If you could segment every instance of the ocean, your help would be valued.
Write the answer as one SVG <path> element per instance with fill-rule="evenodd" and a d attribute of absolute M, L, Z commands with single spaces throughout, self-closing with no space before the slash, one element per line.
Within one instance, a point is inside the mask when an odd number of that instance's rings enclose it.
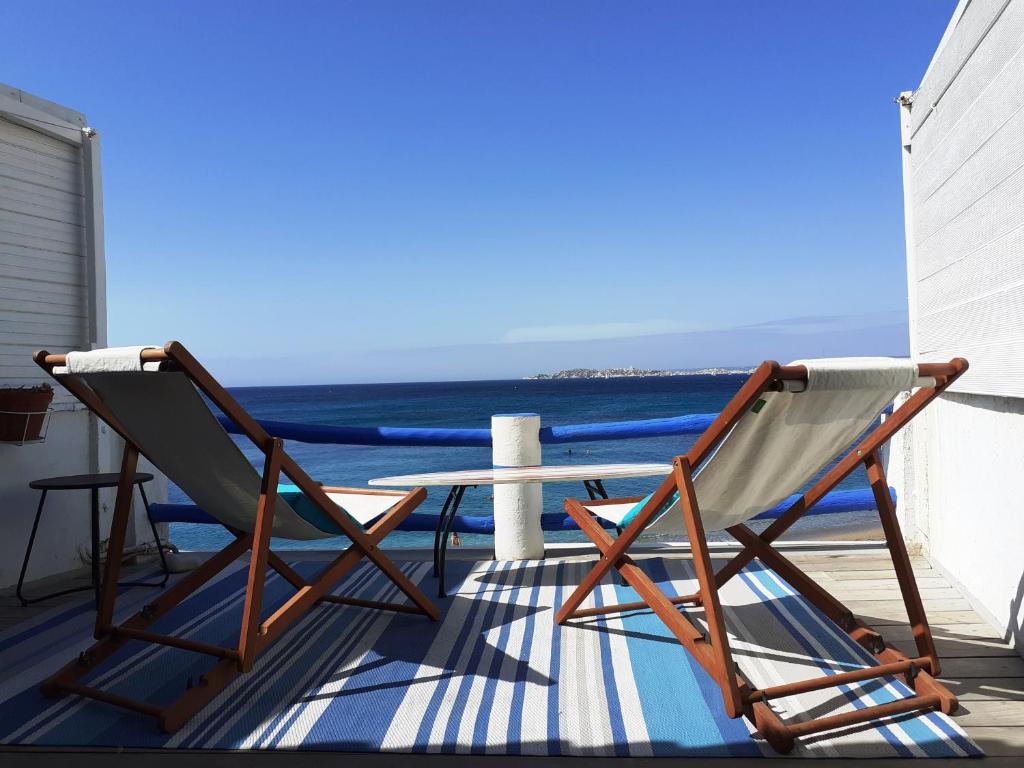
<path fill-rule="evenodd" d="M 231 388 L 231 393 L 257 419 L 350 426 L 445 427 L 489 427 L 491 414 L 531 412 L 540 414 L 544 425 L 621 421 L 719 412 L 747 377 L 740 375 L 694 375 L 666 377 L 591 379 L 517 380 L 348 385 L 253 387 Z M 314 479 L 330 485 L 362 486 L 372 477 L 491 466 L 490 448 L 449 448 L 312 445 L 288 441 L 287 449 Z M 582 464 L 636 462 L 667 462 L 690 447 L 695 435 L 544 446 L 544 464 Z M 215 525 L 172 524 L 169 540 L 182 550 L 207 550 L 222 547 L 230 535 Z M 798 523 L 799 529 L 819 538 L 824 529 L 857 527 L 875 516 L 871 512 L 817 516 Z M 545 484 L 545 512 L 561 511 L 565 496 L 586 497 L 582 484 Z M 491 514 L 491 487 L 467 489 L 459 514 L 476 515 Z M 610 481 L 605 485 L 612 496 L 645 495 L 655 488 L 656 478 Z M 387 547 L 430 547 L 433 533 L 395 531 L 387 537 Z M 417 513 L 437 514 L 447 494 L 446 488 L 432 488 Z M 312 542 L 276 541 L 279 548 L 326 548 L 344 541 L 321 540 Z M 586 541 L 578 531 L 546 532 L 547 541 Z M 235 439 L 254 465 L 262 468 L 262 457 L 242 438 Z M 862 487 L 868 483 L 862 469 L 846 480 L 841 488 Z M 490 546 L 491 537 L 462 535 L 463 545 Z M 189 503 L 183 492 L 172 486 L 169 493 L 170 502 Z"/>

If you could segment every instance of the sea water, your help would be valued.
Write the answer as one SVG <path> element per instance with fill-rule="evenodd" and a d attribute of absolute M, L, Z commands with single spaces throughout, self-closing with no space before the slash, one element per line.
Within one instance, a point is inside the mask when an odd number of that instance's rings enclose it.
<path fill-rule="evenodd" d="M 230 393 L 257 419 L 357 427 L 410 427 L 489 428 L 491 414 L 537 412 L 545 426 L 658 418 L 719 412 L 747 378 L 742 375 L 692 375 L 686 376 L 634 378 L 526 380 L 232 388 Z M 328 485 L 363 486 L 372 478 L 394 475 L 491 467 L 490 448 L 343 446 L 287 442 L 286 449 L 314 479 Z M 584 464 L 671 461 L 673 456 L 686 452 L 697 436 L 682 436 L 550 445 L 543 446 L 544 464 Z M 220 526 L 172 524 L 170 540 L 181 549 L 204 550 L 222 547 L 230 537 Z M 544 512 L 560 512 L 565 496 L 587 497 L 581 483 L 551 483 L 544 486 Z M 459 511 L 466 516 L 492 514 L 492 487 L 468 488 Z M 646 495 L 659 483 L 657 477 L 608 481 L 605 488 L 613 496 Z M 803 530 L 820 535 L 822 528 L 858 523 L 871 513 L 814 516 L 798 524 Z M 395 531 L 386 538 L 388 547 L 431 547 L 433 533 Z M 437 515 L 449 489 L 436 487 L 428 489 L 428 497 L 416 512 Z M 243 437 L 234 438 L 252 463 L 262 470 L 262 455 Z M 331 547 L 340 542 L 321 540 L 310 542 L 277 542 L 277 547 L 311 548 Z M 586 541 L 578 531 L 546 532 L 546 541 Z M 860 469 L 839 487 L 864 487 L 868 481 Z M 490 545 L 491 537 L 462 535 L 463 545 Z M 168 493 L 170 502 L 189 503 L 183 493 L 173 485 Z"/>

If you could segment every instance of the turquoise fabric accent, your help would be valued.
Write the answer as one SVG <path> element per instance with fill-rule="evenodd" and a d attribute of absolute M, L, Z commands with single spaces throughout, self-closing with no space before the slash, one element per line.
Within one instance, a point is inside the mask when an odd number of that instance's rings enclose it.
<path fill-rule="evenodd" d="M 313 526 L 324 532 L 340 535 L 344 535 L 340 527 L 295 485 L 285 484 L 279 484 L 277 490 L 278 496 L 287 502 L 298 515 Z M 341 509 L 351 522 L 359 528 L 363 529 L 359 522 L 350 516 Z"/>
<path fill-rule="evenodd" d="M 620 523 L 620 527 L 624 528 L 632 522 L 647 503 L 653 495 L 653 492 L 635 504 L 633 508 L 628 511 Z M 679 501 L 679 495 L 677 490 L 669 499 L 659 512 L 657 516 L 651 521 L 652 523 L 674 504 Z"/>

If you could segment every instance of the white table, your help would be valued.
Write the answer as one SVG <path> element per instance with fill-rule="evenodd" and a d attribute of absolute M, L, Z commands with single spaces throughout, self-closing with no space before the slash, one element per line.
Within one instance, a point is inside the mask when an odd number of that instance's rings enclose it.
<path fill-rule="evenodd" d="M 664 476 L 672 471 L 671 464 L 619 464 L 544 466 L 505 468 L 491 468 L 403 475 L 371 479 L 368 485 L 395 487 L 451 487 L 438 519 L 434 543 L 434 574 L 439 580 L 439 597 L 445 597 L 445 563 L 447 544 L 456 515 L 466 488 L 484 485 L 582 481 L 590 498 L 608 498 L 603 485 L 603 480 Z"/>

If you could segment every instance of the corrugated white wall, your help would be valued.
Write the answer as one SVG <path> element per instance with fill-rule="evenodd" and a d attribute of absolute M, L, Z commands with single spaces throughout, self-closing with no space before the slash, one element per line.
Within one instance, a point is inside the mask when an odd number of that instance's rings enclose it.
<path fill-rule="evenodd" d="M 1002 629 L 1024 654 L 1024 426 L 1024 0 L 962 0 L 917 91 L 901 96 L 911 348 L 915 357 L 936 361 L 962 355 L 970 361 L 970 371 L 892 443 L 888 475 L 897 489 L 905 532 L 919 544 L 932 563 L 955 581 L 978 610 Z"/>
<path fill-rule="evenodd" d="M 954 391 L 1024 397 L 1024 3 L 1013 0 L 975 0 L 962 4 L 919 89 L 913 94 L 904 128 L 904 144 L 909 146 L 908 198 L 912 349 L 916 356 L 939 361 L 957 355 L 968 357 L 972 369 L 954 385 Z"/>
<path fill-rule="evenodd" d="M 82 147 L 36 131 L 0 117 L 0 385 L 36 384 L 46 378 L 30 358 L 33 351 L 42 348 L 61 350 L 84 348 L 89 338 L 83 158 Z"/>

